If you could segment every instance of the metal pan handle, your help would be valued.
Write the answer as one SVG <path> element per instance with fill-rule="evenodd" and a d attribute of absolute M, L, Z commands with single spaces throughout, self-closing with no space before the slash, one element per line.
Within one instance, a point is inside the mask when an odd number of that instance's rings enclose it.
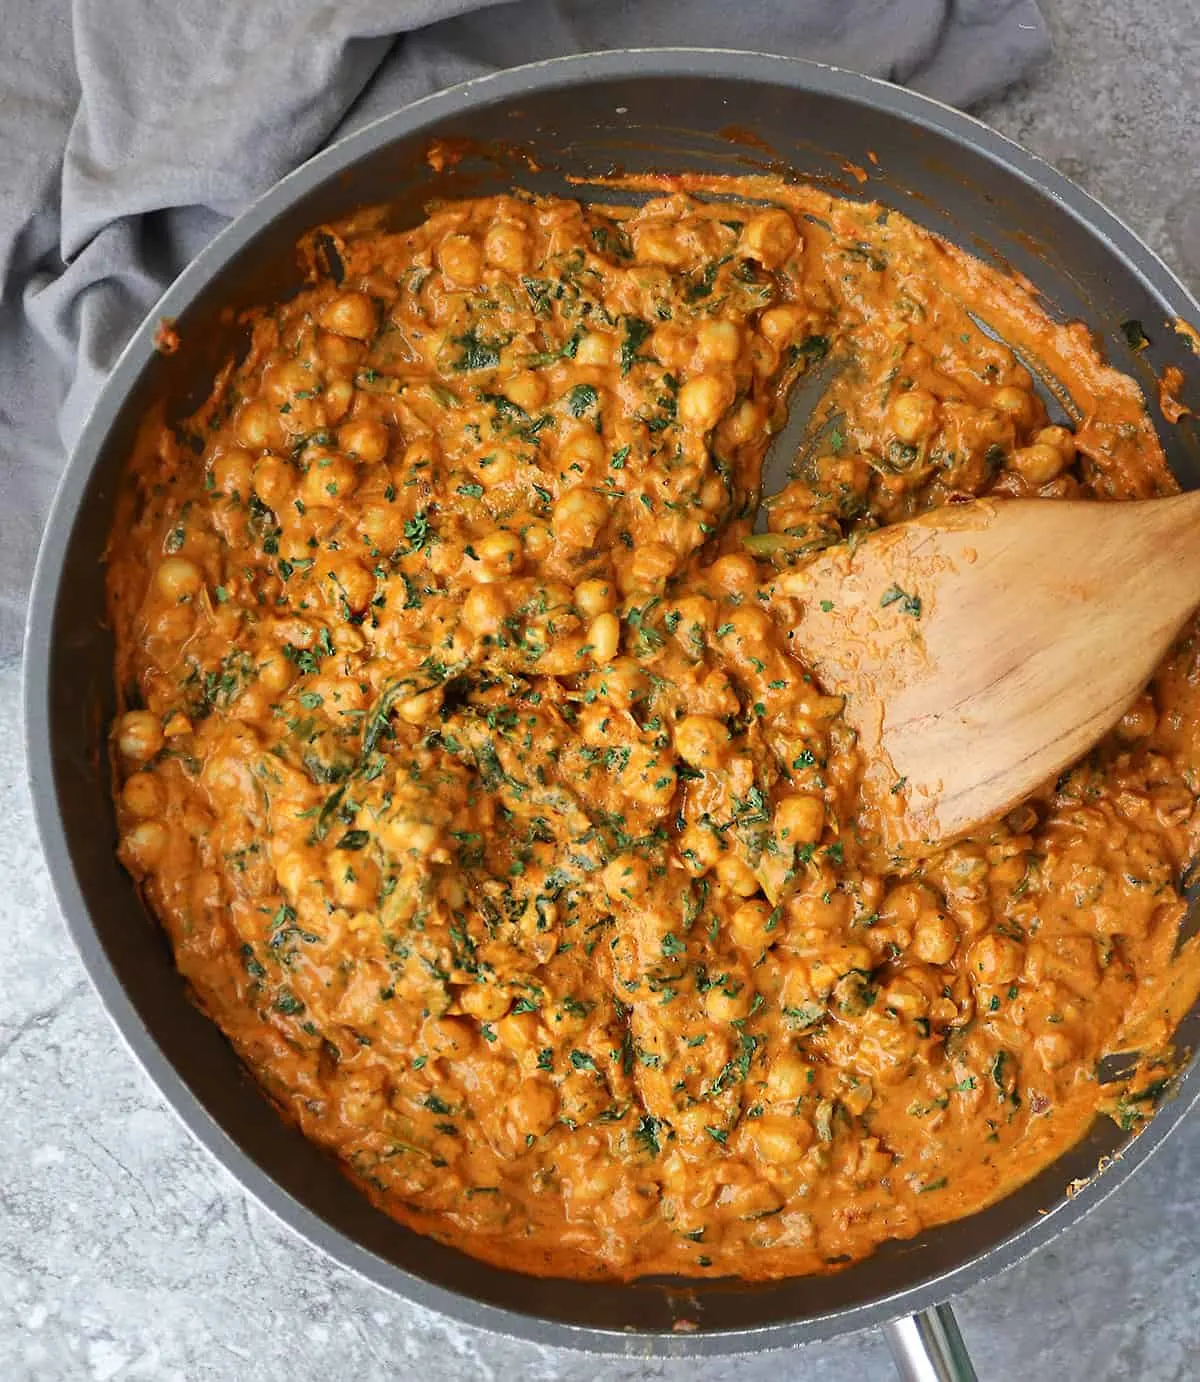
<path fill-rule="evenodd" d="M 920 1313 L 888 1322 L 882 1328 L 902 1382 L 977 1382 L 977 1376 L 950 1306 L 945 1304 L 932 1307 Z"/>

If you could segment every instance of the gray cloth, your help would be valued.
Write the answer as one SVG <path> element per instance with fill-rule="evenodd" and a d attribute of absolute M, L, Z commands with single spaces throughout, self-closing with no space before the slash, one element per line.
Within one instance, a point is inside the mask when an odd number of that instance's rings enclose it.
<path fill-rule="evenodd" d="M 57 476 L 107 371 L 130 335 L 169 282 L 232 215 L 327 141 L 441 87 L 500 68 L 570 52 L 628 46 L 680 45 L 751 49 L 813 58 L 891 78 L 961 106 L 994 94 L 1018 78 L 1048 47 L 1036 0 L 690 0 L 260 0 L 257 4 L 196 0 L 177 5 L 148 5 L 141 0 L 8 0 L 0 49 L 0 558 L 0 656 L 17 649 L 36 546 Z"/>

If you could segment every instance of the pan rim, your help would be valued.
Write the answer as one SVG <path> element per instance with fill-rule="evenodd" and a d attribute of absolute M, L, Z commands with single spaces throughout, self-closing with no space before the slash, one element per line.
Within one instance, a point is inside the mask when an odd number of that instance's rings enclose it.
<path fill-rule="evenodd" d="M 375 1255 L 294 1198 L 242 1151 L 201 1102 L 153 1037 L 102 948 L 75 871 L 57 804 L 48 713 L 55 623 L 64 561 L 88 485 L 125 398 L 155 352 L 154 337 L 159 319 L 177 317 L 201 294 L 233 254 L 285 210 L 368 153 L 480 105 L 599 80 L 639 77 L 703 77 L 787 86 L 875 107 L 902 121 L 934 132 L 1002 166 L 1053 201 L 1135 271 L 1171 315 L 1200 318 L 1200 305 L 1162 260 L 1111 212 L 1041 159 L 968 114 L 883 80 L 808 60 L 735 50 L 680 48 L 614 50 L 555 58 L 479 77 L 425 97 L 340 138 L 272 186 L 220 232 L 163 294 L 121 352 L 83 425 L 60 479 L 38 555 L 28 610 L 23 669 L 24 739 L 35 821 L 56 901 L 93 987 L 124 1043 L 185 1127 L 262 1207 L 321 1252 L 390 1293 L 469 1325 L 527 1341 L 612 1356 L 679 1357 L 750 1353 L 828 1339 L 924 1308 L 1019 1263 L 1106 1199 L 1161 1145 L 1200 1096 L 1200 1076 L 1194 1063 L 1180 1079 L 1174 1104 L 1163 1108 L 1106 1172 L 1005 1239 L 944 1272 L 886 1295 L 800 1321 L 677 1334 L 574 1325 L 502 1307 L 427 1281 Z"/>

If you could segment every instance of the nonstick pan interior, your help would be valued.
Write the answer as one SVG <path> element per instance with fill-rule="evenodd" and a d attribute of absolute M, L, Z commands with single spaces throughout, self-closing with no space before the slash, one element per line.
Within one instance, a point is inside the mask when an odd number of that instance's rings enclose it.
<path fill-rule="evenodd" d="M 27 644 L 28 752 L 37 816 L 59 900 L 92 977 L 125 1038 L 184 1120 L 248 1189 L 309 1240 L 388 1289 L 471 1322 L 546 1342 L 621 1352 L 687 1354 L 732 1351 L 826 1337 L 925 1306 L 1015 1260 L 1067 1227 L 1143 1160 L 1200 1092 L 1200 1076 L 1190 1069 L 1146 1131 L 1133 1141 L 1102 1119 L 1082 1144 L 1015 1194 L 981 1214 L 884 1249 L 846 1272 L 767 1285 L 649 1281 L 632 1286 L 532 1280 L 487 1266 L 411 1232 L 374 1209 L 322 1152 L 281 1121 L 243 1070 L 219 1030 L 189 1004 L 166 943 L 114 856 L 116 833 L 103 748 L 105 726 L 114 709 L 101 566 L 116 482 L 141 420 L 164 397 L 182 417 L 206 395 L 215 369 L 242 340 L 235 314 L 299 286 L 293 243 L 304 230 L 367 205 L 386 203 L 394 225 L 415 223 L 431 199 L 526 189 L 571 194 L 567 175 L 588 178 L 616 171 L 786 171 L 850 196 L 876 198 L 977 254 L 1006 263 L 1033 281 L 1053 315 L 1088 321 L 1114 365 L 1140 379 L 1176 475 L 1188 488 L 1200 484 L 1200 438 L 1190 420 L 1170 427 L 1153 401 L 1156 375 L 1173 364 L 1186 376 L 1184 396 L 1200 397 L 1200 363 L 1166 324 L 1175 314 L 1200 320 L 1200 308 L 1130 232 L 1048 168 L 968 118 L 883 83 L 793 60 L 682 51 L 590 55 L 517 70 L 443 93 L 370 127 L 285 179 L 189 268 L 121 358 L 82 437 L 59 495 L 39 564 Z M 424 157 L 432 135 L 460 142 L 461 161 L 438 173 Z M 155 353 L 152 336 L 160 315 L 175 319 L 183 344 L 173 356 Z M 1121 327 L 1139 320 L 1152 344 L 1135 354 Z M 1188 1048 L 1200 1038 L 1200 1013 L 1192 1012 L 1179 1035 Z"/>

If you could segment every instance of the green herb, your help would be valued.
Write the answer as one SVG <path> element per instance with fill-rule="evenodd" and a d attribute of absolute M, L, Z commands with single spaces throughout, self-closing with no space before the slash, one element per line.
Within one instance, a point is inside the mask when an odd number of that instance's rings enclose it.
<path fill-rule="evenodd" d="M 620 363 L 622 375 L 627 375 L 635 363 L 642 358 L 638 354 L 639 349 L 652 333 L 652 326 L 641 318 L 627 316 L 623 319 L 625 335 L 620 348 Z"/>
<path fill-rule="evenodd" d="M 274 1005 L 277 1012 L 289 1016 L 294 1016 L 304 1011 L 305 1007 L 304 1003 L 300 1000 L 287 988 L 282 988 L 277 996 Z"/>
<path fill-rule="evenodd" d="M 791 363 L 795 364 L 804 361 L 806 366 L 819 361 L 827 355 L 830 345 L 829 339 L 822 335 L 810 335 L 801 342 L 792 345 L 789 349 L 789 356 Z"/>
<path fill-rule="evenodd" d="M 661 1152 L 661 1146 L 659 1136 L 664 1124 L 647 1112 L 640 1119 L 634 1131 L 634 1139 L 649 1155 L 656 1156 Z"/>
<path fill-rule="evenodd" d="M 1140 320 L 1130 319 L 1121 323 L 1120 328 L 1130 349 L 1137 353 L 1143 351 L 1151 345 L 1151 340 L 1147 335 Z"/>
<path fill-rule="evenodd" d="M 673 932 L 668 932 L 662 937 L 661 948 L 662 953 L 666 958 L 685 954 L 687 948 L 685 942 L 675 936 Z"/>
<path fill-rule="evenodd" d="M 370 834 L 367 830 L 359 829 L 346 831 L 335 845 L 338 850 L 355 851 L 363 849 L 370 841 Z"/>
<path fill-rule="evenodd" d="M 834 602 L 828 599 L 822 599 L 820 602 L 820 608 L 823 612 L 828 613 L 833 611 L 835 607 Z"/>
<path fill-rule="evenodd" d="M 481 339 L 473 327 L 461 336 L 454 338 L 454 343 L 461 347 L 462 353 L 454 363 L 453 368 L 458 371 L 468 371 L 493 369 L 499 366 L 501 343 Z"/>
<path fill-rule="evenodd" d="M 921 618 L 922 606 L 920 597 L 906 592 L 897 585 L 893 584 L 883 595 L 880 602 L 880 607 L 885 608 L 895 603 L 900 602 L 901 612 L 916 619 Z"/>
<path fill-rule="evenodd" d="M 429 523 L 427 510 L 422 509 L 404 523 L 403 534 L 410 544 L 409 552 L 415 553 L 422 550 L 431 544 L 435 535 Z"/>
<path fill-rule="evenodd" d="M 536 316 L 549 316 L 553 308 L 551 300 L 554 285 L 549 281 L 523 276 L 521 282 L 529 297 L 532 309 Z"/>
<path fill-rule="evenodd" d="M 457 493 L 474 498 L 481 498 L 484 492 L 482 485 L 475 483 L 464 483 L 457 486 Z"/>
<path fill-rule="evenodd" d="M 570 1062 L 573 1068 L 578 1071 L 588 1071 L 599 1073 L 592 1057 L 586 1053 L 574 1048 L 570 1053 Z"/>
<path fill-rule="evenodd" d="M 596 405 L 598 396 L 595 388 L 589 384 L 577 384 L 570 390 L 567 396 L 567 406 L 572 415 L 577 418 L 581 417 Z"/>

